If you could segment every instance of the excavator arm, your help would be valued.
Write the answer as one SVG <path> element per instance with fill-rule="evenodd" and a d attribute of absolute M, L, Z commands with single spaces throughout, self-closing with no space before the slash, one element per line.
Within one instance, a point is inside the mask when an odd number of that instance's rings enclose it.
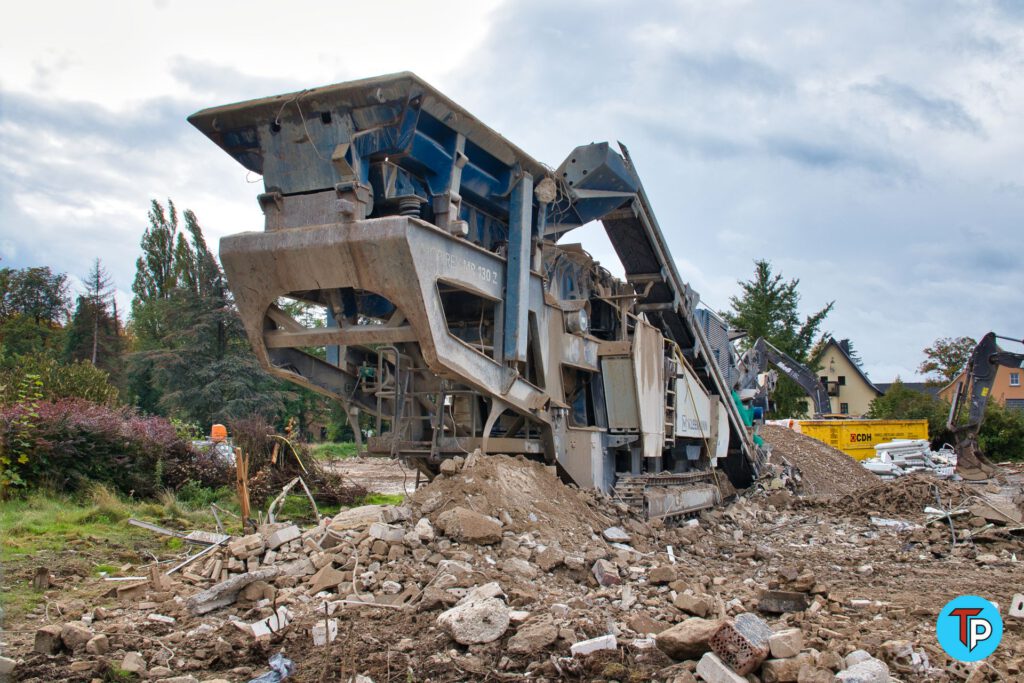
<path fill-rule="evenodd" d="M 742 359 L 744 372 L 740 380 L 740 387 L 749 388 L 757 385 L 756 377 L 765 371 L 770 364 L 801 387 L 808 395 L 814 404 L 815 418 L 832 412 L 830 399 L 826 388 L 811 370 L 763 338 L 759 338 L 744 354 Z M 766 396 L 774 387 L 771 382 L 760 388 L 758 397 Z"/>
<path fill-rule="evenodd" d="M 996 469 L 980 452 L 977 440 L 997 370 L 999 366 L 1024 368 L 1024 354 L 1005 351 L 998 346 L 997 338 L 1023 343 L 1024 341 L 1001 336 L 989 331 L 981 340 L 972 352 L 961 380 L 954 394 L 947 423 L 948 429 L 953 432 L 956 438 L 955 450 L 958 457 L 957 471 L 965 480 L 985 480 L 997 473 Z M 968 402 L 966 422 L 957 424 L 965 406 Z"/>

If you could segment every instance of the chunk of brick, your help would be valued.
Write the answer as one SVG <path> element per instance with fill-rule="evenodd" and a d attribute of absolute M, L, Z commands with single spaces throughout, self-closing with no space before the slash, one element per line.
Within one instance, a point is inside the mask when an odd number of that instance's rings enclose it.
<path fill-rule="evenodd" d="M 741 613 L 732 620 L 725 620 L 709 641 L 712 651 L 725 663 L 741 676 L 751 673 L 767 658 L 770 651 L 769 640 L 772 634 L 770 626 L 754 613 Z"/>

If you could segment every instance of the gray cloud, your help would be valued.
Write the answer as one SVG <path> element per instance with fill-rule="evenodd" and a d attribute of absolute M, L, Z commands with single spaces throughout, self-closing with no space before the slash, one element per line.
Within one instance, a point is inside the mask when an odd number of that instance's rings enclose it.
<path fill-rule="evenodd" d="M 936 127 L 978 134 L 984 133 L 979 121 L 968 113 L 961 103 L 953 99 L 926 95 L 909 85 L 893 81 L 887 78 L 882 78 L 871 84 L 856 86 L 855 89 L 876 95 L 890 102 L 898 108 L 916 115 L 929 124 Z"/>

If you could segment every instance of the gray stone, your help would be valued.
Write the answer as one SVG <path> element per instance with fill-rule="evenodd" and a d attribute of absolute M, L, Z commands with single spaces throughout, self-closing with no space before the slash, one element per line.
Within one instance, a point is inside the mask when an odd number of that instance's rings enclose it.
<path fill-rule="evenodd" d="M 422 518 L 415 524 L 414 531 L 421 542 L 427 543 L 434 540 L 435 536 L 435 532 L 433 526 L 427 518 Z"/>
<path fill-rule="evenodd" d="M 624 530 L 620 527 L 614 526 L 604 530 L 602 534 L 605 540 L 611 543 L 621 543 L 625 544 L 631 542 L 631 536 Z"/>

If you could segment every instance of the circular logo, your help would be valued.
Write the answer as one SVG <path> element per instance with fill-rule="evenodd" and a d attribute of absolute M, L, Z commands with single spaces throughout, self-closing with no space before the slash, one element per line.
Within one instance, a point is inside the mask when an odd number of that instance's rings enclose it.
<path fill-rule="evenodd" d="M 997 608 L 990 602 L 978 596 L 960 596 L 947 603 L 940 612 L 936 624 L 936 632 L 939 643 L 947 654 L 954 659 L 966 662 L 974 662 L 990 656 L 999 644 L 1003 633 L 1003 623 Z"/>

